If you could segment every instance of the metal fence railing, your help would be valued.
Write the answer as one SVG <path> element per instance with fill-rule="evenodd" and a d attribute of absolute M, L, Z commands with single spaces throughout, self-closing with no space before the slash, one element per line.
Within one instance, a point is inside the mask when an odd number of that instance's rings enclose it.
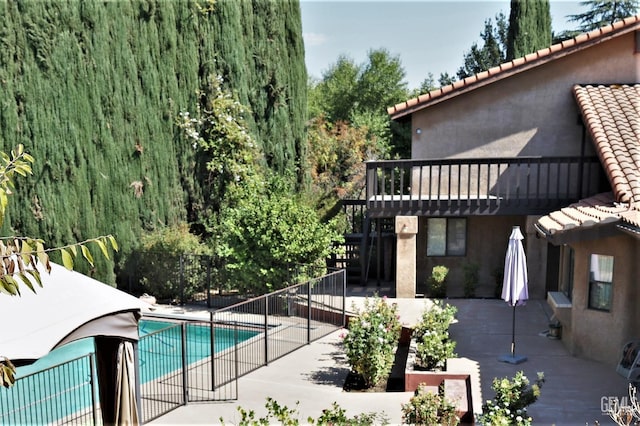
<path fill-rule="evenodd" d="M 33 424 L 98 424 L 99 414 L 94 355 L 89 354 L 20 378 L 16 382 L 10 389 L 0 389 L 0 424 L 4 425 Z"/>
<path fill-rule="evenodd" d="M 208 318 L 189 318 L 182 316 L 145 315 L 140 322 L 140 337 L 138 347 L 140 398 L 139 416 L 141 423 L 146 423 L 188 402 L 238 399 L 238 378 L 344 326 L 346 311 L 345 301 L 346 275 L 344 270 L 338 270 L 290 287 L 215 311 L 211 311 Z M 11 389 L 0 391 L 0 424 L 101 424 L 94 355 L 90 354 L 20 378 Z"/>
<path fill-rule="evenodd" d="M 142 397 L 141 420 L 147 422 L 187 402 L 230 400 L 238 398 L 238 378 L 344 326 L 346 311 L 346 274 L 344 270 L 337 270 L 294 286 L 210 312 L 209 318 L 181 318 L 178 323 L 167 328 L 160 333 L 150 333 L 140 339 L 141 376 L 143 381 L 141 388 Z M 147 350 L 166 354 L 162 362 L 172 366 L 168 369 L 157 364 L 152 368 L 171 371 L 165 374 L 145 372 L 145 354 Z M 155 320 L 176 321 L 176 318 L 153 314 L 147 317 Z M 146 380 L 148 376 L 156 379 Z"/>

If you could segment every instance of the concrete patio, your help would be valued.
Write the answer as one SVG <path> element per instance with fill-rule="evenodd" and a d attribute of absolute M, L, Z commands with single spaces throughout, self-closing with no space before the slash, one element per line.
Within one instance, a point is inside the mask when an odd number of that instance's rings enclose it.
<path fill-rule="evenodd" d="M 457 343 L 456 353 L 471 370 L 474 402 L 477 411 L 483 401 L 494 396 L 490 386 L 494 377 L 511 377 L 521 369 L 533 382 L 538 372 L 544 372 L 546 380 L 539 400 L 528 409 L 536 424 L 557 425 L 614 424 L 602 410 L 611 398 L 627 397 L 627 382 L 615 372 L 615 367 L 573 357 L 565 349 L 561 341 L 548 338 L 546 333 L 550 311 L 544 300 L 530 300 L 526 306 L 516 308 L 516 353 L 527 356 L 527 362 L 517 365 L 498 361 L 498 356 L 510 353 L 512 308 L 500 300 L 486 299 L 450 299 L 446 301 L 458 308 L 457 322 L 451 326 L 451 336 Z M 340 342 L 341 331 L 337 331 L 239 379 L 239 400 L 227 402 L 193 403 L 179 408 L 155 420 L 153 424 L 219 424 L 222 417 L 226 424 L 237 424 L 240 419 L 237 407 L 255 411 L 257 417 L 265 416 L 265 399 L 270 396 L 280 404 L 298 410 L 298 418 L 304 423 L 309 416 L 316 418 L 335 401 L 351 415 L 366 412 L 384 412 L 391 424 L 402 423 L 401 405 L 407 402 L 413 393 L 372 393 L 344 392 L 341 387 L 349 370 Z M 425 299 L 390 299 L 398 304 L 402 322 L 407 325 L 414 323 L 429 301 Z M 378 287 L 351 287 L 347 307 L 356 306 L 375 291 L 381 295 L 389 292 L 385 285 Z"/>

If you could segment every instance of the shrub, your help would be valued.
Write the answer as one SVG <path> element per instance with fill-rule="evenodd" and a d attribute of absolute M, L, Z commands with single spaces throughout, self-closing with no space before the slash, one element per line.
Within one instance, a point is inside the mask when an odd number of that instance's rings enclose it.
<path fill-rule="evenodd" d="M 342 408 L 334 401 L 331 408 L 323 410 L 322 415 L 317 420 L 317 425 L 328 425 L 358 426 L 381 425 L 385 425 L 389 423 L 389 420 L 384 413 L 376 413 L 374 412 L 358 414 L 351 418 L 346 415 L 346 410 Z M 313 424 L 313 419 L 310 418 L 308 423 Z"/>
<path fill-rule="evenodd" d="M 295 189 L 289 187 L 282 177 L 274 176 L 269 177 L 265 185 L 246 186 L 238 190 L 238 199 L 236 204 L 228 207 L 222 212 L 216 234 L 216 253 L 225 261 L 227 280 L 235 289 L 256 294 L 263 294 L 300 282 L 303 278 L 289 276 L 289 270 L 292 265 L 312 265 L 316 268 L 326 266 L 326 260 L 334 252 L 337 243 L 344 239 L 336 230 L 337 220 L 323 223 L 315 210 L 305 199 L 295 195 Z"/>
<path fill-rule="evenodd" d="M 140 246 L 132 255 L 126 267 L 139 281 L 140 291 L 148 293 L 160 300 L 170 301 L 179 298 L 183 295 L 188 298 L 197 292 L 205 281 L 207 271 L 205 266 L 200 264 L 199 257 L 212 255 L 209 247 L 200 241 L 199 237 L 189 232 L 188 224 L 180 224 L 176 226 L 163 228 L 142 236 Z M 188 276 L 183 277 L 181 283 L 180 270 L 181 256 L 195 256 L 199 258 L 190 269 Z M 183 294 L 180 286 L 184 285 Z"/>
<path fill-rule="evenodd" d="M 417 363 L 420 367 L 430 370 L 444 368 L 447 359 L 455 356 L 454 352 L 456 343 L 449 339 L 449 326 L 454 321 L 457 308 L 448 304 L 442 305 L 442 302 L 436 300 L 430 308 L 425 310 L 413 331 L 413 337 L 416 341 L 417 346 L 416 349 Z"/>
<path fill-rule="evenodd" d="M 440 265 L 433 267 L 431 276 L 428 279 L 428 287 L 430 296 L 436 298 L 442 298 L 446 297 L 446 278 L 448 274 L 449 270 L 446 266 Z"/>
<path fill-rule="evenodd" d="M 464 296 L 467 298 L 471 298 L 475 297 L 475 293 L 476 287 L 479 281 L 479 265 L 476 263 L 467 263 L 463 266 L 464 280 Z"/>
<path fill-rule="evenodd" d="M 492 388 L 496 394 L 493 400 L 487 400 L 482 407 L 483 413 L 478 417 L 478 422 L 483 425 L 507 425 L 528 426 L 532 424 L 532 418 L 527 415 L 527 407 L 535 402 L 540 395 L 540 389 L 544 381 L 544 377 L 543 373 L 539 373 L 535 383 L 531 385 L 527 377 L 521 371 L 516 373 L 513 379 L 503 378 L 502 379 L 494 378 Z"/>
<path fill-rule="evenodd" d="M 408 424 L 435 425 L 440 425 L 451 426 L 459 424 L 460 419 L 456 415 L 455 405 L 453 404 L 442 395 L 427 391 L 421 384 L 416 390 L 414 395 L 407 404 L 402 404 L 403 423 Z"/>
<path fill-rule="evenodd" d="M 377 297 L 365 299 L 363 310 L 357 311 L 357 316 L 350 319 L 348 329 L 343 341 L 347 358 L 352 371 L 363 379 L 366 389 L 374 386 L 390 374 L 394 359 L 394 352 L 399 340 L 401 327 L 397 311 L 397 304 L 388 304 L 386 298 Z"/>
<path fill-rule="evenodd" d="M 299 414 L 297 408 L 292 409 L 284 405 L 281 405 L 271 397 L 267 397 L 267 401 L 265 405 L 267 412 L 266 416 L 256 419 L 256 413 L 252 410 L 248 411 L 241 407 L 236 408 L 242 417 L 238 425 L 247 426 L 261 426 L 275 424 L 290 426 L 300 425 Z M 323 410 L 322 415 L 316 420 L 310 417 L 302 424 L 332 425 L 356 426 L 381 425 L 386 425 L 390 423 L 384 412 L 380 413 L 362 413 L 350 418 L 346 414 L 346 410 L 342 408 L 334 401 L 331 408 Z M 220 417 L 220 423 L 224 425 L 224 419 Z M 300 402 L 296 402 L 297 407 Z"/>

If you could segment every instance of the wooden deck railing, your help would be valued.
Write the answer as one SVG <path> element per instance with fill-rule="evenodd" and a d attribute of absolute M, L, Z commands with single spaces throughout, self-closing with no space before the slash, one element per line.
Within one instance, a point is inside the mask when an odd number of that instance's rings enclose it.
<path fill-rule="evenodd" d="M 517 214 L 544 214 L 596 193 L 602 190 L 603 172 L 598 157 L 511 157 L 505 158 L 456 159 L 375 161 L 367 163 L 367 212 L 370 217 L 389 217 L 397 215 L 440 215 L 445 216 L 466 215 Z"/>

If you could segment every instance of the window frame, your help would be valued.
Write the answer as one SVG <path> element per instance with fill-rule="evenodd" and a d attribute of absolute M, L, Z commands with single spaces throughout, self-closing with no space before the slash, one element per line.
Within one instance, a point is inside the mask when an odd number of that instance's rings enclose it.
<path fill-rule="evenodd" d="M 427 222 L 426 253 L 427 257 L 465 257 L 467 252 L 468 228 L 468 221 L 466 217 L 428 217 Z M 445 220 L 444 237 L 444 254 L 430 254 L 429 244 L 430 240 L 430 235 L 432 227 L 429 222 L 432 220 Z M 462 253 L 452 253 L 450 233 L 452 230 L 452 221 L 458 221 L 462 222 L 464 226 L 463 238 L 462 245 L 463 243 Z"/>
<path fill-rule="evenodd" d="M 589 257 L 588 286 L 587 303 L 587 308 L 591 310 L 606 312 L 611 312 L 613 305 L 613 287 L 614 277 L 615 257 L 611 255 L 605 255 L 596 253 L 592 253 Z M 600 258 L 611 258 L 611 270 L 604 272 L 611 277 L 608 277 L 609 281 L 594 278 L 594 261 L 599 262 Z M 608 289 L 608 299 L 605 304 L 594 301 L 594 293 L 599 290 L 593 288 L 595 285 Z"/>

